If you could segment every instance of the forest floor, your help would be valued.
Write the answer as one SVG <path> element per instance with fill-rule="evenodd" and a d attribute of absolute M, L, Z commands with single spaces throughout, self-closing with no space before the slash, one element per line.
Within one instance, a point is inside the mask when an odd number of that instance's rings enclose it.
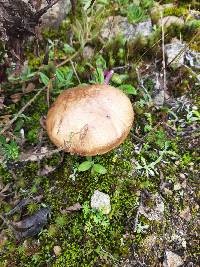
<path fill-rule="evenodd" d="M 193 267 L 200 266 L 199 217 L 199 192 L 200 98 L 200 7 L 197 1 L 180 1 L 179 5 L 174 5 L 171 0 L 158 3 L 150 0 L 134 1 L 123 0 L 100 1 L 81 1 L 76 5 L 75 16 L 69 13 L 58 29 L 43 29 L 37 41 L 33 38 L 26 42 L 23 53 L 23 64 L 16 63 L 16 56 L 12 61 L 3 44 L 0 49 L 0 221 L 0 267 L 81 266 L 151 266 L 177 267 L 182 266 Z M 105 155 L 92 157 L 93 162 L 100 165 L 100 172 L 80 171 L 80 164 L 90 159 L 66 153 L 56 148 L 49 140 L 45 127 L 45 120 L 49 107 L 63 90 L 81 84 L 104 83 L 104 71 L 114 71 L 110 84 L 123 90 L 130 97 L 135 114 L 135 120 L 129 136 L 123 144 Z M 90 207 L 90 200 L 96 189 L 106 194 L 110 197 L 111 211 L 107 215 Z M 175 49 L 175 54 L 170 54 L 171 48 Z"/>

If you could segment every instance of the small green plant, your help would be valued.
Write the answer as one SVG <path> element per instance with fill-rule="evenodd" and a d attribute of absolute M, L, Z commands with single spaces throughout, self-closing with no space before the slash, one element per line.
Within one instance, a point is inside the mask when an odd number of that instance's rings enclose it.
<path fill-rule="evenodd" d="M 13 74 L 9 75 L 9 81 L 11 82 L 20 81 L 24 82 L 29 80 L 35 76 L 36 74 L 36 72 L 32 71 L 32 70 L 29 66 L 25 66 L 21 74 L 18 76 L 17 77 L 12 75 Z M 12 69 L 11 72 L 12 74 Z"/>
<path fill-rule="evenodd" d="M 145 18 L 145 14 L 143 9 L 139 6 L 135 4 L 130 4 L 132 5 L 129 5 L 127 13 L 127 17 L 129 22 L 132 23 L 137 23 L 141 21 Z"/>
<path fill-rule="evenodd" d="M 156 165 L 162 161 L 165 154 L 174 154 L 173 151 L 167 151 L 169 146 L 169 144 L 166 140 L 165 145 L 164 149 L 160 152 L 160 153 L 159 157 L 154 161 L 150 163 L 149 164 L 143 156 L 141 156 L 141 162 L 140 164 L 137 160 L 136 163 L 136 170 L 141 171 L 142 171 L 142 174 L 145 173 L 147 177 L 151 176 L 155 176 L 155 174 L 158 174 L 156 167 Z"/>
<path fill-rule="evenodd" d="M 27 205 L 27 209 L 30 215 L 31 214 L 32 214 L 38 210 L 38 204 L 33 202 L 34 203 L 30 203 Z"/>
<path fill-rule="evenodd" d="M 149 227 L 149 225 L 143 225 L 141 222 L 137 224 L 136 231 L 137 234 L 143 233 L 147 232 L 146 231 Z"/>
<path fill-rule="evenodd" d="M 191 123 L 195 122 L 200 121 L 200 112 L 194 107 L 191 108 L 193 109 L 186 109 L 187 113 L 187 116 L 186 117 L 188 122 Z"/>
<path fill-rule="evenodd" d="M 144 113 L 144 114 L 146 118 L 148 123 L 145 125 L 144 130 L 145 133 L 151 131 L 152 129 L 152 117 L 151 113 Z"/>
<path fill-rule="evenodd" d="M 79 172 L 83 172 L 88 170 L 91 169 L 91 173 L 94 174 L 96 173 L 101 174 L 105 174 L 107 172 L 106 168 L 101 165 L 102 164 L 95 163 L 92 159 L 92 157 L 86 157 L 87 160 L 83 162 L 78 166 L 78 170 Z"/>
<path fill-rule="evenodd" d="M 92 76 L 92 81 L 91 79 L 90 83 L 95 84 L 103 84 L 104 82 L 104 73 L 102 68 L 97 67 Z"/>
<path fill-rule="evenodd" d="M 128 84 L 124 84 L 119 87 L 124 93 L 125 93 L 129 95 L 137 95 L 137 90 L 132 85 Z"/>
<path fill-rule="evenodd" d="M 73 80 L 73 71 L 71 68 L 67 67 L 61 67 L 55 70 L 55 78 L 52 82 L 51 80 L 45 73 L 41 72 L 39 72 L 40 82 L 44 84 L 45 86 L 49 86 L 52 88 L 54 88 L 53 93 L 58 94 L 62 91 L 62 88 L 67 88 L 73 85 L 72 78 Z"/>
<path fill-rule="evenodd" d="M 58 226 L 60 228 L 64 228 L 66 224 L 67 223 L 66 218 L 64 215 L 60 215 L 56 218 L 55 222 L 57 227 Z"/>
<path fill-rule="evenodd" d="M 93 72 L 92 79 L 90 82 L 90 83 L 95 84 L 103 84 L 104 82 L 104 70 L 106 70 L 107 66 L 105 59 L 100 55 L 101 56 L 98 56 L 95 63 L 96 67 L 95 71 Z"/>
<path fill-rule="evenodd" d="M 18 159 L 19 155 L 19 147 L 15 141 L 13 140 L 12 140 L 8 143 L 6 142 L 6 138 L 2 135 L 0 135 L 0 150 L 3 155 L 1 156 L 3 156 L 5 160 L 14 160 Z"/>
<path fill-rule="evenodd" d="M 86 226 L 85 224 L 85 229 L 87 232 L 91 232 L 94 226 L 100 226 L 104 228 L 105 230 L 109 225 L 109 221 L 106 215 L 101 211 L 99 211 L 95 209 L 90 208 L 89 202 L 87 200 L 83 205 L 83 215 L 85 220 Z"/>

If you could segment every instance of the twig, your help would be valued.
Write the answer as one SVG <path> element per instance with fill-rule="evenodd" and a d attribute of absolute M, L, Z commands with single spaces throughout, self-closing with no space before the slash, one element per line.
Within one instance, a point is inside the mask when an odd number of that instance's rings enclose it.
<path fill-rule="evenodd" d="M 195 75 L 195 77 L 200 83 L 200 76 L 191 69 L 191 68 L 184 64 L 183 66 L 189 70 L 194 77 Z"/>
<path fill-rule="evenodd" d="M 162 50 L 163 62 L 162 60 L 163 66 L 163 85 L 164 93 L 164 97 L 165 99 L 166 89 L 167 89 L 166 84 L 166 71 L 165 56 L 165 40 L 164 29 L 163 16 L 163 12 L 161 12 L 162 28 Z"/>
<path fill-rule="evenodd" d="M 0 133 L 2 134 L 11 127 L 11 126 L 24 111 L 24 110 L 32 104 L 35 100 L 46 88 L 46 86 L 44 86 L 44 87 L 40 89 L 34 97 L 27 102 L 25 106 L 23 106 L 20 110 L 14 117 L 11 121 L 10 120 L 6 126 L 5 124 L 5 126 L 1 131 Z"/>
<path fill-rule="evenodd" d="M 81 82 L 78 75 L 73 62 L 70 58 L 69 62 L 70 61 L 72 67 L 76 77 L 79 83 L 80 85 L 81 83 Z"/>
<path fill-rule="evenodd" d="M 67 58 L 63 61 L 57 65 L 56 64 L 56 68 L 58 68 L 64 65 L 68 62 L 74 58 L 79 54 L 82 49 L 81 47 L 80 49 L 75 52 L 71 57 Z"/>

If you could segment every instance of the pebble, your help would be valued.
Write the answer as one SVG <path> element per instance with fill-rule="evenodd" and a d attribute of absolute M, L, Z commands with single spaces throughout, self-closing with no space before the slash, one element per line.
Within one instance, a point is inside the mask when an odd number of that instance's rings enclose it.
<path fill-rule="evenodd" d="M 169 65 L 175 69 L 178 68 L 184 64 L 184 58 L 185 54 L 184 50 L 185 48 L 185 44 L 180 42 L 176 40 L 170 43 L 165 45 L 165 52 L 167 59 L 167 64 L 171 64 Z"/>
<path fill-rule="evenodd" d="M 61 253 L 61 247 L 57 245 L 53 247 L 54 254 L 57 256 L 59 256 Z"/>
<path fill-rule="evenodd" d="M 185 179 L 186 177 L 186 175 L 182 173 L 179 174 L 179 175 L 181 179 Z"/>
<path fill-rule="evenodd" d="M 100 211 L 100 210 L 105 214 L 109 214 L 111 210 L 110 198 L 109 195 L 99 191 L 100 190 L 95 190 L 95 191 L 91 198 L 91 207 L 96 209 Z"/>
<path fill-rule="evenodd" d="M 164 27 L 167 28 L 171 26 L 172 25 L 183 26 L 184 24 L 184 20 L 181 18 L 174 16 L 167 16 L 163 18 L 163 22 L 162 21 L 162 19 L 159 20 L 158 23 L 159 26 L 162 26 L 162 23 L 163 23 Z"/>
<path fill-rule="evenodd" d="M 179 215 L 180 215 L 181 218 L 189 222 L 192 218 L 191 211 L 190 213 L 190 209 L 191 208 L 187 207 L 185 209 L 181 211 Z"/>
<path fill-rule="evenodd" d="M 182 265 L 183 265 L 183 261 L 181 257 L 173 252 L 169 251 L 166 251 L 165 254 L 165 259 L 163 263 L 163 267 L 178 267 Z"/>

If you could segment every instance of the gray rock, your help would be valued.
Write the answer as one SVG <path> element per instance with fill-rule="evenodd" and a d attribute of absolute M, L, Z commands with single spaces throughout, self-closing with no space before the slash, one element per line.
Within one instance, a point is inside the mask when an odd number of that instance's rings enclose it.
<path fill-rule="evenodd" d="M 109 213 L 111 210 L 110 198 L 109 195 L 99 191 L 100 190 L 95 190 L 95 191 L 91 198 L 91 207 L 97 209 L 97 210 L 101 210 L 104 214 L 109 214 Z"/>
<path fill-rule="evenodd" d="M 157 2 L 155 2 L 153 7 L 151 8 L 150 13 L 150 14 L 153 24 L 157 24 L 161 16 L 161 12 L 163 13 L 166 8 L 173 8 L 174 6 L 174 4 L 172 3 L 161 5 Z"/>
<path fill-rule="evenodd" d="M 169 65 L 176 69 L 177 68 L 178 68 L 184 64 L 185 50 L 186 45 L 185 44 L 178 41 L 176 41 L 165 45 L 165 52 L 167 59 L 167 64 L 171 64 Z"/>
<path fill-rule="evenodd" d="M 178 267 L 182 265 L 183 265 L 184 262 L 183 262 L 182 258 L 178 255 L 170 251 L 166 251 L 165 254 L 165 259 L 163 263 L 163 267 Z"/>
<path fill-rule="evenodd" d="M 118 35 L 122 35 L 128 40 L 132 40 L 139 36 L 147 37 L 151 34 L 152 30 L 152 25 L 151 20 L 144 21 L 137 24 L 133 24 L 129 23 L 127 18 L 126 17 L 118 16 L 111 16 L 109 17 L 108 17 L 101 31 L 101 36 L 103 39 L 110 40 Z"/>
<path fill-rule="evenodd" d="M 191 18 L 195 19 L 200 20 L 200 11 L 199 10 L 195 10 L 191 9 L 190 11 L 189 9 L 189 14 L 191 17 Z"/>
<path fill-rule="evenodd" d="M 61 23 L 66 17 L 69 12 L 70 12 L 71 8 L 71 4 L 70 0 L 61 0 L 51 8 L 42 16 L 41 21 L 41 26 L 42 28 L 46 27 L 48 28 L 52 27 L 54 28 L 58 28 Z M 42 7 L 46 6 L 46 0 L 42 0 Z"/>
<path fill-rule="evenodd" d="M 149 36 L 152 32 L 153 28 L 152 27 L 152 23 L 150 19 L 149 20 L 142 22 L 138 23 L 136 26 L 136 30 L 135 34 L 136 36 L 138 35 L 142 35 L 144 37 L 149 37 Z"/>
<path fill-rule="evenodd" d="M 87 45 L 86 45 L 83 50 L 83 58 L 86 59 L 91 59 L 94 55 L 94 50 L 91 46 Z"/>
<path fill-rule="evenodd" d="M 109 40 L 115 37 L 120 34 L 124 35 L 125 38 L 130 39 L 133 34 L 135 33 L 135 29 L 136 29 L 134 25 L 129 23 L 127 18 L 126 17 L 118 16 L 111 16 L 107 18 L 101 31 L 101 37 L 104 39 L 109 39 Z"/>
<path fill-rule="evenodd" d="M 162 19 L 159 19 L 158 24 L 161 28 L 162 24 L 163 23 L 164 25 L 164 27 L 167 28 L 173 25 L 182 26 L 184 25 L 184 20 L 182 18 L 174 16 L 167 16 L 163 18 L 163 22 L 162 21 Z"/>
<path fill-rule="evenodd" d="M 186 64 L 193 68 L 194 69 L 199 70 L 200 68 L 200 52 L 193 51 L 191 50 L 187 50 L 185 54 L 185 56 Z"/>
<path fill-rule="evenodd" d="M 158 108 L 163 106 L 165 98 L 165 95 L 163 83 L 163 78 L 161 74 L 157 73 L 155 73 L 155 83 L 153 92 L 153 96 L 152 98 L 155 106 L 158 107 Z"/>
<path fill-rule="evenodd" d="M 153 207 L 144 206 L 143 204 L 141 205 L 140 210 L 139 209 L 140 214 L 144 215 L 145 217 L 151 221 L 153 220 L 157 221 L 161 221 L 163 219 L 164 209 L 164 203 L 160 195 L 154 194 L 156 195 L 152 195 L 151 198 L 152 202 L 155 203 Z"/>

